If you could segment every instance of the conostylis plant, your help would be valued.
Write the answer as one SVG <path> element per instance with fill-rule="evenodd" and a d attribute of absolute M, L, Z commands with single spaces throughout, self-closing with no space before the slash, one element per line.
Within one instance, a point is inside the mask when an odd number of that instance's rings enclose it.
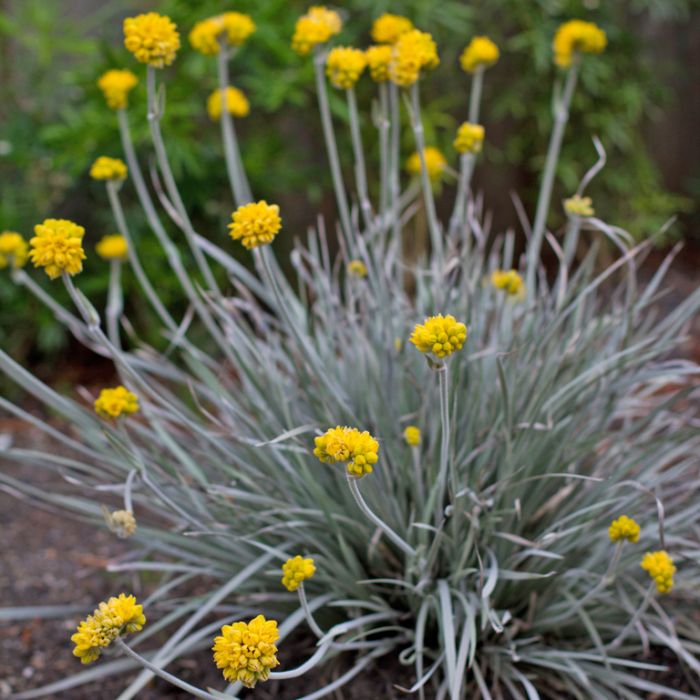
<path fill-rule="evenodd" d="M 64 508 L 131 540 L 134 555 L 109 569 L 161 577 L 142 603 L 129 594 L 113 595 L 80 624 L 72 639 L 76 657 L 94 667 L 16 698 L 49 696 L 98 678 L 140 669 L 118 698 L 131 699 L 156 675 L 200 698 L 234 698 L 271 679 L 293 679 L 340 659 L 344 665 L 334 680 L 302 696 L 308 699 L 328 696 L 377 663 L 413 669 L 409 692 L 421 698 L 640 698 L 652 693 L 687 699 L 699 696 L 700 622 L 697 617 L 700 504 L 691 485 L 697 480 L 700 436 L 691 398 L 699 367 L 673 354 L 700 302 L 698 290 L 665 315 L 654 310 L 668 261 L 642 286 L 636 274 L 649 244 L 633 246 L 624 230 L 598 220 L 584 189 L 604 164 L 604 150 L 565 206 L 569 221 L 562 238 L 546 229 L 552 186 L 577 73 L 605 47 L 604 31 L 577 20 L 562 25 L 553 42 L 564 85 L 554 101 L 554 126 L 533 227 L 524 214 L 525 253 L 520 257 L 515 232 L 489 232 L 484 202 L 470 188 L 486 132 L 479 122 L 481 87 L 500 52 L 487 37 L 475 37 L 460 59 L 471 79 L 470 118 L 454 136 L 460 161 L 454 207 L 447 223 L 439 218 L 432 187 L 448 170 L 447 160 L 424 142 L 419 85 L 440 62 L 435 41 L 405 18 L 386 14 L 376 20 L 370 50 L 327 46 L 343 25 L 337 11 L 315 6 L 297 22 L 292 47 L 314 62 L 319 105 L 339 214 L 337 227 L 320 220 L 305 234 L 284 229 L 284 210 L 251 193 L 232 116 L 243 98 L 229 84 L 229 61 L 256 29 L 252 19 L 235 11 L 202 20 L 191 30 L 190 44 L 217 61 L 223 152 L 233 197 L 230 246 L 221 249 L 195 228 L 170 167 L 161 121 L 167 103 L 160 69 L 173 63 L 181 42 L 170 19 L 152 12 L 125 20 L 125 45 L 146 68 L 148 114 L 156 166 L 148 182 L 131 142 L 127 96 L 139 78 L 129 70 L 108 72 L 99 82 L 120 129 L 125 159 L 98 158 L 91 174 L 104 182 L 119 234 L 101 241 L 97 253 L 111 265 L 111 288 L 104 320 L 80 289 L 85 230 L 75 222 L 51 218 L 38 225 L 29 246 L 14 232 L 0 236 L 0 263 L 87 346 L 113 362 L 121 383 L 103 389 L 92 405 L 54 391 L 0 350 L 0 368 L 60 419 L 63 429 L 0 397 L 0 410 L 25 419 L 56 441 L 50 453 L 3 443 L 2 459 L 52 470 L 66 481 L 65 492 L 49 492 L 0 472 L 0 481 L 13 492 Z M 120 202 L 120 188 L 133 184 L 148 220 L 191 307 L 183 318 L 173 317 L 144 270 Z M 125 318 L 120 279 L 132 271 L 163 332 L 162 348 L 146 346 Z M 196 687 L 167 670 L 174 660 L 210 648 L 223 680 L 219 690 Z M 344 176 L 328 89 L 345 90 L 353 149 L 354 185 Z M 75 309 L 64 308 L 23 268 L 27 258 L 70 292 Z M 316 640 L 307 658 L 281 665 L 276 653 L 294 631 Z M 659 649 L 673 654 L 693 690 L 687 692 L 664 684 Z M 409 221 L 423 208 L 431 245 L 408 257 Z M 418 180 L 402 182 L 401 123 L 411 126 L 417 151 L 408 163 Z M 614 264 L 600 271 L 594 232 L 603 232 L 620 250 Z M 376 105 L 360 107 L 354 86 L 366 70 L 378 86 Z M 379 147 L 381 165 L 376 189 L 362 155 Z M 191 277 L 172 236 L 184 235 L 196 264 Z M 294 239 L 289 261 L 274 255 L 278 236 Z M 371 113 L 378 132 L 370 144 L 361 120 Z M 591 241 L 585 258 L 573 264 L 579 239 Z M 242 244 L 252 266 L 237 263 L 231 252 Z M 545 270 L 539 258 L 546 244 L 556 261 Z M 123 498 L 123 509 L 106 509 L 107 496 Z M 47 613 L 34 608 L 5 611 L 5 616 Z"/>

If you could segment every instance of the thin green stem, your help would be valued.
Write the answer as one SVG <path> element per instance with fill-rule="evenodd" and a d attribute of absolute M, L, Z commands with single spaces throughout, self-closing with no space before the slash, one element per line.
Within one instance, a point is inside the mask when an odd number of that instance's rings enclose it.
<path fill-rule="evenodd" d="M 360 206 L 366 230 L 371 233 L 373 221 L 372 207 L 369 198 L 367 179 L 367 174 L 360 125 L 360 121 L 355 90 L 351 87 L 346 92 L 349 113 L 350 129 L 355 162 L 355 168 L 356 184 L 360 201 Z"/>
<path fill-rule="evenodd" d="M 390 183 L 389 179 L 390 167 L 390 157 L 389 144 L 391 124 L 389 112 L 389 95 L 387 83 L 379 83 L 379 121 L 378 125 L 380 152 L 380 221 L 384 223 L 390 200 Z"/>
<path fill-rule="evenodd" d="M 121 284 L 121 271 L 122 263 L 119 259 L 110 260 L 110 275 L 108 295 L 108 300 L 106 310 L 107 335 L 114 346 L 121 350 L 121 341 L 119 327 L 119 320 L 123 310 L 123 296 Z"/>
<path fill-rule="evenodd" d="M 477 124 L 479 119 L 484 73 L 484 67 L 480 65 L 473 74 L 471 85 L 469 106 L 468 119 L 472 124 Z"/>
<path fill-rule="evenodd" d="M 439 468 L 438 473 L 436 511 L 436 522 L 440 522 L 441 514 L 444 507 L 445 494 L 447 483 L 449 464 L 450 427 L 449 408 L 448 381 L 448 366 L 444 361 L 438 371 L 441 425 L 441 440 Z"/>
<path fill-rule="evenodd" d="M 297 590 L 300 603 L 304 613 L 307 623 L 312 631 L 319 639 L 323 638 L 326 635 L 316 622 L 309 607 L 304 587 L 304 583 L 302 581 Z"/>

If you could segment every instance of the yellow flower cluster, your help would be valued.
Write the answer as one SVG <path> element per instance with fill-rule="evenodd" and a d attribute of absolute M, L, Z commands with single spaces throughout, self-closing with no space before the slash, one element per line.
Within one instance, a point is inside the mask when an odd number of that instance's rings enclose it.
<path fill-rule="evenodd" d="M 419 79 L 422 70 L 431 70 L 437 67 L 440 62 L 435 41 L 432 36 L 428 33 L 414 29 L 401 35 L 393 46 L 392 56 L 389 66 L 389 75 L 392 82 L 403 87 L 411 86 Z"/>
<path fill-rule="evenodd" d="M 131 414 L 136 413 L 139 409 L 138 397 L 123 386 L 117 386 L 119 387 L 102 389 L 98 397 L 94 403 L 94 409 L 97 414 L 105 418 L 116 418 L 124 414 Z"/>
<path fill-rule="evenodd" d="M 366 265 L 360 260 L 351 260 L 347 266 L 347 270 L 349 275 L 356 278 L 364 278 L 367 276 L 368 272 Z"/>
<path fill-rule="evenodd" d="M 229 85 L 226 89 L 226 108 L 228 113 L 237 118 L 242 118 L 247 116 L 250 111 L 250 106 L 247 98 L 241 90 Z M 222 110 L 222 97 L 221 90 L 217 89 L 211 93 L 207 100 L 207 111 L 209 116 L 213 121 L 217 121 L 221 118 Z"/>
<path fill-rule="evenodd" d="M 593 216 L 595 213 L 592 203 L 592 199 L 589 197 L 582 197 L 576 194 L 564 201 L 564 208 L 567 213 L 577 216 L 586 217 Z"/>
<path fill-rule="evenodd" d="M 194 49 L 205 55 L 215 55 L 219 53 L 221 45 L 220 41 L 224 38 L 230 46 L 241 46 L 256 29 L 255 24 L 249 15 L 237 12 L 231 11 L 199 21 L 194 26 L 189 35 L 189 42 Z"/>
<path fill-rule="evenodd" d="M 101 602 L 96 610 L 78 625 L 77 632 L 72 635 L 71 640 L 75 645 L 73 654 L 79 658 L 83 664 L 88 664 L 98 659 L 103 649 L 107 647 L 116 639 L 123 634 L 133 633 L 141 630 L 146 621 L 142 606 L 137 604 L 134 595 L 127 596 L 123 593 L 116 597 L 112 597 L 106 602 Z"/>
<path fill-rule="evenodd" d="M 440 314 L 426 319 L 423 324 L 417 324 L 411 336 L 410 340 L 420 352 L 431 354 L 441 359 L 461 349 L 467 338 L 467 329 L 464 323 L 458 322 L 451 314 L 444 317 Z"/>
<path fill-rule="evenodd" d="M 286 561 L 282 568 L 283 573 L 282 582 L 289 592 L 297 590 L 302 582 L 312 577 L 315 573 L 316 569 L 312 558 L 304 558 L 298 555 Z"/>
<path fill-rule="evenodd" d="M 137 526 L 136 520 L 132 512 L 128 510 L 118 510 L 107 514 L 106 519 L 109 529 L 116 534 L 119 538 L 124 539 L 130 537 L 136 532 Z"/>
<path fill-rule="evenodd" d="M 131 52 L 139 62 L 158 68 L 162 68 L 169 65 L 175 60 L 176 54 L 180 46 L 180 38 L 176 26 L 169 17 L 152 12 L 125 19 L 123 25 L 125 39 L 124 44 L 127 50 Z"/>
<path fill-rule="evenodd" d="M 371 30 L 371 36 L 374 41 L 380 44 L 394 44 L 398 40 L 400 36 L 412 30 L 413 26 L 412 22 L 407 18 L 402 16 L 389 13 L 384 13 L 374 21 Z"/>
<path fill-rule="evenodd" d="M 640 527 L 635 520 L 625 515 L 623 515 L 618 518 L 613 520 L 609 528 L 609 537 L 612 542 L 616 542 L 620 540 L 627 540 L 632 543 L 638 543 L 640 534 Z"/>
<path fill-rule="evenodd" d="M 82 244 L 85 229 L 69 220 L 61 219 L 47 219 L 41 224 L 37 224 L 34 228 L 35 236 L 30 239 L 30 258 L 35 267 L 43 267 L 46 273 L 51 279 L 55 279 L 65 272 L 72 276 L 82 271 L 82 262 L 86 257 Z"/>
<path fill-rule="evenodd" d="M 270 205 L 263 200 L 256 203 L 250 203 L 239 207 L 232 215 L 232 223 L 228 225 L 232 240 L 240 240 L 243 246 L 248 249 L 271 243 L 281 229 L 282 225 L 278 205 Z"/>
<path fill-rule="evenodd" d="M 507 295 L 522 300 L 525 295 L 525 287 L 524 282 L 520 274 L 515 270 L 493 270 L 491 277 L 491 283 L 497 289 L 505 291 Z"/>
<path fill-rule="evenodd" d="M 128 171 L 127 165 L 121 160 L 117 158 L 113 158 L 105 156 L 99 156 L 92 165 L 90 171 L 90 176 L 96 180 L 122 180 L 126 179 Z"/>
<path fill-rule="evenodd" d="M 663 549 L 658 551 L 646 553 L 642 559 L 641 568 L 648 572 L 651 578 L 655 581 L 658 593 L 668 593 L 673 588 L 673 576 L 677 570 L 670 555 Z"/>
<path fill-rule="evenodd" d="M 406 442 L 409 446 L 418 446 L 421 441 L 421 432 L 418 426 L 410 425 L 405 428 L 404 433 L 404 438 Z"/>
<path fill-rule="evenodd" d="M 367 59 L 364 51 L 356 48 L 348 47 L 336 47 L 329 52 L 326 62 L 326 73 L 332 85 L 339 89 L 351 89 L 359 79 L 367 65 Z"/>
<path fill-rule="evenodd" d="M 342 28 L 342 20 L 338 13 L 323 6 L 312 6 L 307 13 L 298 19 L 295 26 L 295 30 L 292 40 L 292 49 L 301 56 L 308 55 L 315 46 L 325 43 L 333 36 L 339 33 Z"/>
<path fill-rule="evenodd" d="M 110 109 L 125 109 L 128 105 L 128 93 L 138 84 L 138 79 L 135 74 L 128 70 L 121 70 L 113 69 L 105 72 L 97 81 L 98 88 L 102 91 L 106 102 Z"/>
<path fill-rule="evenodd" d="M 368 48 L 365 53 L 367 64 L 371 78 L 376 82 L 385 82 L 389 80 L 389 65 L 391 61 L 393 51 L 391 45 L 376 45 Z"/>
<path fill-rule="evenodd" d="M 481 152 L 485 135 L 485 131 L 483 125 L 468 122 L 464 122 L 460 126 L 453 144 L 456 150 L 460 153 L 464 154 L 468 153 L 477 154 Z"/>
<path fill-rule="evenodd" d="M 497 46 L 492 40 L 485 36 L 475 36 L 463 51 L 460 57 L 460 65 L 465 72 L 472 73 L 481 68 L 485 69 L 494 65 L 498 60 L 500 56 L 500 52 Z"/>
<path fill-rule="evenodd" d="M 263 615 L 259 615 L 248 623 L 240 621 L 222 627 L 220 636 L 215 637 L 213 649 L 216 666 L 222 670 L 224 678 L 230 682 L 241 682 L 245 687 L 253 688 L 258 681 L 267 681 L 271 670 L 280 664 L 276 656 L 277 650 L 275 643 L 279 638 L 276 620 L 267 620 Z"/>
<path fill-rule="evenodd" d="M 128 256 L 128 243 L 125 237 L 120 234 L 111 234 L 103 237 L 97 244 L 95 248 L 98 255 L 105 260 L 126 260 Z"/>
<path fill-rule="evenodd" d="M 0 232 L 0 270 L 10 266 L 16 269 L 23 267 L 28 259 L 28 247 L 27 243 L 19 233 L 10 231 Z"/>
<path fill-rule="evenodd" d="M 580 20 L 572 20 L 562 24 L 558 29 L 553 40 L 554 61 L 559 67 L 568 68 L 572 63 L 574 55 L 578 53 L 588 53 L 599 54 L 603 52 L 607 44 L 607 38 L 605 32 L 594 23 Z"/>
<path fill-rule="evenodd" d="M 447 165 L 447 161 L 439 149 L 429 146 L 424 149 L 423 154 L 425 160 L 427 173 L 430 180 L 434 183 L 438 182 L 441 178 Z M 415 152 L 406 160 L 406 168 L 407 172 L 413 175 L 421 175 L 421 161 L 419 153 Z"/>
<path fill-rule="evenodd" d="M 347 470 L 350 475 L 360 477 L 372 473 L 374 464 L 378 461 L 379 442 L 366 431 L 361 432 L 355 428 L 337 426 L 327 430 L 323 435 L 315 438 L 315 445 L 314 454 L 321 462 L 330 464 L 348 462 Z"/>

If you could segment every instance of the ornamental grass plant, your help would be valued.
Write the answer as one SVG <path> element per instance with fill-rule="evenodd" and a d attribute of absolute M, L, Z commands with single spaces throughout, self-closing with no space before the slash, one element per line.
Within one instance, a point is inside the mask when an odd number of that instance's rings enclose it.
<path fill-rule="evenodd" d="M 598 219 L 585 189 L 606 163 L 603 145 L 594 139 L 598 160 L 581 167 L 581 185 L 563 205 L 568 222 L 563 232 L 547 230 L 555 169 L 578 76 L 606 45 L 606 34 L 593 24 L 571 21 L 553 37 L 553 57 L 560 69 L 550 144 L 533 224 L 521 208 L 522 231 L 490 231 L 488 206 L 471 186 L 481 150 L 488 147 L 488 109 L 481 109 L 482 82 L 498 67 L 499 48 L 486 37 L 476 37 L 461 55 L 470 120 L 455 133 L 455 154 L 441 154 L 424 141 L 419 85 L 441 67 L 437 45 L 405 17 L 382 16 L 373 27 L 372 53 L 331 45 L 343 22 L 338 11 L 316 6 L 300 18 L 291 41 L 301 60 L 311 61 L 338 211 L 338 223 L 319 218 L 307 232 L 285 230 L 283 210 L 250 190 L 228 98 L 230 61 L 255 38 L 255 19 L 234 12 L 202 20 L 189 34 L 191 46 L 209 56 L 219 79 L 222 148 L 233 200 L 229 246 L 223 249 L 195 230 L 172 172 L 160 121 L 167 106 L 164 68 L 186 44 L 169 18 L 152 13 L 125 20 L 125 44 L 139 63 L 98 79 L 122 139 L 123 153 L 96 160 L 94 176 L 103 180 L 119 235 L 94 256 L 78 223 L 54 218 L 38 224 L 29 245 L 13 234 L 3 234 L 0 250 L 12 279 L 45 302 L 80 342 L 114 363 L 119 382 L 93 397 L 59 394 L 0 350 L 0 367 L 66 428 L 0 398 L 0 409 L 34 425 L 57 441 L 49 454 L 3 442 L 3 459 L 54 471 L 65 487 L 52 493 L 0 473 L 7 489 L 65 509 L 132 542 L 134 555 L 111 569 L 159 579 L 138 604 L 131 591 L 105 591 L 105 600 L 76 630 L 74 654 L 91 668 L 17 698 L 45 697 L 109 675 L 129 674 L 119 700 L 134 698 L 155 674 L 199 698 L 254 697 L 257 683 L 290 680 L 338 662 L 336 679 L 303 692 L 307 699 L 328 696 L 379 664 L 410 668 L 410 692 L 420 698 L 639 698 L 651 693 L 690 700 L 700 692 L 700 621 L 697 617 L 700 506 L 692 487 L 698 476 L 697 365 L 677 357 L 685 329 L 700 305 L 699 290 L 665 315 L 655 310 L 669 259 L 643 287 L 636 275 L 651 242 L 635 245 L 624 229 Z M 174 318 L 145 272 L 120 201 L 120 188 L 134 186 L 148 223 L 190 305 L 183 318 Z M 123 314 L 121 279 L 133 273 L 162 330 L 160 346 L 147 345 Z M 223 677 L 219 688 L 200 688 L 170 673 L 171 662 L 208 648 Z M 102 314 L 79 289 L 82 266 L 105 264 L 110 264 L 110 299 Z M 148 118 L 156 166 L 147 175 L 130 139 L 131 120 Z M 282 664 L 277 654 L 292 633 L 313 638 L 308 657 Z M 439 221 L 432 190 L 441 179 L 455 185 L 453 214 Z M 355 177 L 343 176 L 335 130 L 351 130 Z M 149 98 L 147 115 L 128 112 L 128 91 L 145 76 Z M 666 687 L 662 651 L 671 653 L 690 690 Z M 601 231 L 620 251 L 616 260 L 602 271 L 596 261 L 601 241 L 592 234 Z M 44 274 L 69 291 L 74 308 L 60 307 L 37 277 Z M 347 100 L 348 124 L 334 122 L 327 97 L 334 88 Z M 358 105 L 355 83 L 376 80 L 374 104 Z M 424 215 L 430 241 L 415 251 L 412 220 Z M 182 235 L 196 267 L 190 274 L 173 242 Z M 379 173 L 367 173 L 365 153 L 372 147 L 380 153 Z M 276 238 L 294 240 L 288 261 L 275 256 Z M 399 151 L 402 128 L 414 135 L 415 155 Z M 242 245 L 251 259 L 247 268 L 230 254 Z M 540 261 L 546 247 L 557 263 L 546 269 Z M 227 285 L 217 284 L 214 266 L 227 271 Z M 576 263 L 573 255 L 582 240 L 588 252 Z M 124 505 L 113 513 L 107 506 L 116 496 Z"/>

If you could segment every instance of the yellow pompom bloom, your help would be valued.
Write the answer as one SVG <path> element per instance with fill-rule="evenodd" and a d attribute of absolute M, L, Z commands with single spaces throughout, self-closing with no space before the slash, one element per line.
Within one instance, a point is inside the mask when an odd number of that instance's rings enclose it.
<path fill-rule="evenodd" d="M 368 272 L 366 265 L 360 260 L 352 260 L 348 263 L 347 268 L 348 274 L 353 277 L 360 278 L 364 278 L 367 276 Z"/>
<path fill-rule="evenodd" d="M 365 53 L 368 67 L 371 78 L 376 82 L 385 82 L 389 80 L 389 66 L 392 56 L 392 47 L 388 45 L 376 45 L 368 48 Z"/>
<path fill-rule="evenodd" d="M 468 122 L 464 122 L 460 126 L 453 144 L 455 148 L 458 152 L 463 154 L 468 153 L 477 154 L 481 152 L 485 135 L 485 130 L 482 125 Z"/>
<path fill-rule="evenodd" d="M 568 68 L 572 63 L 574 55 L 578 53 L 588 53 L 599 54 L 603 52 L 607 44 L 607 38 L 605 32 L 594 23 L 580 20 L 572 20 L 562 24 L 558 29 L 553 40 L 554 61 L 559 67 Z"/>
<path fill-rule="evenodd" d="M 102 93 L 109 108 L 114 109 L 125 109 L 128 105 L 128 93 L 138 84 L 138 79 L 135 74 L 128 70 L 120 70 L 115 69 L 107 71 L 98 79 L 97 84 Z"/>
<path fill-rule="evenodd" d="M 492 40 L 485 36 L 478 36 L 473 38 L 460 56 L 460 65 L 465 72 L 471 73 L 475 72 L 478 68 L 488 68 L 494 65 L 498 60 L 500 56 L 500 52 L 497 46 Z"/>
<path fill-rule="evenodd" d="M 401 35 L 393 47 L 392 56 L 389 66 L 389 74 L 391 81 L 400 86 L 405 87 L 412 85 L 419 79 L 422 70 L 432 70 L 439 65 L 439 58 L 436 44 L 431 34 L 414 29 Z"/>
<path fill-rule="evenodd" d="M 116 597 L 111 597 L 106 603 L 102 601 L 94 612 L 79 624 L 76 633 L 72 635 L 71 640 L 75 645 L 73 654 L 79 658 L 83 664 L 88 664 L 98 659 L 103 649 L 107 647 L 121 635 L 137 632 L 141 630 L 146 621 L 142 606 L 137 604 L 134 595 L 127 596 L 123 593 Z"/>
<path fill-rule="evenodd" d="M 99 156 L 92 165 L 90 171 L 90 176 L 96 180 L 122 180 L 126 179 L 128 171 L 127 165 L 121 160 L 117 158 L 113 158 L 105 156 Z"/>
<path fill-rule="evenodd" d="M 256 26 L 252 19 L 249 15 L 239 12 L 231 11 L 226 12 L 221 15 L 227 41 L 230 46 L 241 46 L 247 39 L 256 30 Z"/>
<path fill-rule="evenodd" d="M 250 203 L 239 207 L 232 215 L 232 223 L 228 225 L 230 235 L 233 240 L 240 240 L 244 247 L 248 249 L 271 243 L 281 229 L 282 225 L 278 205 L 270 205 L 263 200 L 256 203 Z"/>
<path fill-rule="evenodd" d="M 640 534 L 640 527 L 635 520 L 623 515 L 612 521 L 608 531 L 610 540 L 614 542 L 621 540 L 627 540 L 632 543 L 638 543 Z"/>
<path fill-rule="evenodd" d="M 55 279 L 65 272 L 72 276 L 82 271 L 82 262 L 86 257 L 82 244 L 85 229 L 71 221 L 63 219 L 47 219 L 41 224 L 37 224 L 34 228 L 35 236 L 30 239 L 30 258 L 35 267 L 43 267 L 50 278 Z"/>
<path fill-rule="evenodd" d="M 512 269 L 507 271 L 503 270 L 494 270 L 491 275 L 491 283 L 497 289 L 505 291 L 508 296 L 522 300 L 525 295 L 525 286 L 521 275 L 515 270 Z"/>
<path fill-rule="evenodd" d="M 326 73 L 332 85 L 339 89 L 351 89 L 359 79 L 367 64 L 367 60 L 365 52 L 359 49 L 348 47 L 336 47 L 329 52 L 326 62 Z"/>
<path fill-rule="evenodd" d="M 12 265 L 13 269 L 19 269 L 25 265 L 28 258 L 28 245 L 20 233 L 9 231 L 0 232 L 0 270 Z"/>
<path fill-rule="evenodd" d="M 399 38 L 402 35 L 413 29 L 413 23 L 407 18 L 402 16 L 389 13 L 384 13 L 374 21 L 371 30 L 371 36 L 374 41 L 380 44 L 394 44 Z"/>
<path fill-rule="evenodd" d="M 250 106 L 247 98 L 241 90 L 229 85 L 226 89 L 226 108 L 228 113 L 235 117 L 240 118 L 246 117 L 250 111 Z M 213 121 L 217 121 L 221 118 L 222 110 L 222 97 L 221 90 L 217 89 L 211 93 L 207 100 L 207 111 L 209 116 Z"/>
<path fill-rule="evenodd" d="M 417 324 L 410 338 L 410 342 L 422 353 L 431 354 L 441 359 L 461 349 L 467 338 L 467 330 L 466 325 L 456 320 L 451 314 L 444 317 L 440 314 L 426 319 L 423 324 Z"/>
<path fill-rule="evenodd" d="M 129 415 L 137 412 L 139 409 L 138 397 L 123 386 L 117 386 L 119 387 L 102 389 L 98 397 L 94 403 L 94 409 L 97 414 L 105 418 L 117 418 L 124 414 Z"/>
<path fill-rule="evenodd" d="M 120 234 L 111 234 L 103 237 L 97 244 L 95 248 L 98 255 L 105 260 L 126 260 L 128 256 L 128 243 L 125 237 Z"/>
<path fill-rule="evenodd" d="M 248 623 L 240 621 L 222 627 L 220 636 L 215 637 L 213 649 L 216 666 L 222 670 L 224 678 L 230 682 L 241 682 L 246 688 L 253 688 L 257 682 L 267 680 L 272 669 L 280 664 L 276 656 L 278 650 L 275 643 L 279 638 L 276 620 L 267 620 L 263 615 L 259 615 Z"/>
<path fill-rule="evenodd" d="M 286 561 L 282 568 L 283 573 L 282 582 L 289 592 L 297 590 L 302 582 L 312 577 L 315 573 L 316 569 L 312 558 L 303 558 L 298 555 Z"/>
<path fill-rule="evenodd" d="M 312 6 L 307 13 L 298 19 L 295 26 L 295 30 L 292 40 L 292 49 L 301 56 L 308 55 L 315 46 L 325 43 L 333 36 L 339 33 L 342 28 L 342 20 L 338 13 L 323 6 Z"/>
<path fill-rule="evenodd" d="M 593 216 L 595 213 L 592 203 L 592 199 L 589 197 L 582 197 L 576 193 L 575 195 L 569 198 L 564 201 L 564 208 L 567 213 L 575 216 L 586 217 Z"/>
<path fill-rule="evenodd" d="M 405 428 L 404 433 L 404 438 L 406 442 L 409 446 L 418 446 L 421 442 L 421 433 L 420 429 L 416 426 L 410 425 Z"/>
<path fill-rule="evenodd" d="M 121 539 L 125 539 L 130 537 L 136 532 L 137 526 L 136 520 L 132 512 L 128 510 L 118 510 L 113 512 L 105 511 L 105 519 L 110 530 L 116 534 Z"/>
<path fill-rule="evenodd" d="M 664 550 L 660 550 L 653 552 L 649 552 L 644 555 L 641 562 L 641 568 L 648 572 L 651 578 L 655 581 L 658 593 L 668 593 L 673 588 L 673 576 L 677 570 L 670 555 Z"/>
<path fill-rule="evenodd" d="M 447 165 L 447 161 L 441 152 L 435 147 L 429 146 L 424 149 L 423 154 L 425 159 L 428 176 L 433 183 L 438 182 L 441 178 Z M 415 152 L 406 160 L 406 168 L 407 172 L 413 175 L 421 175 L 421 161 L 419 153 Z"/>
<path fill-rule="evenodd" d="M 379 442 L 366 431 L 361 432 L 355 428 L 337 426 L 329 429 L 321 436 L 315 437 L 315 448 L 313 453 L 321 462 L 330 464 L 347 462 L 347 472 L 351 475 L 359 477 L 372 473 L 374 464 L 378 461 Z"/>
<path fill-rule="evenodd" d="M 162 68 L 169 65 L 175 60 L 176 54 L 180 46 L 180 38 L 176 26 L 169 17 L 152 12 L 125 19 L 123 25 L 125 39 L 124 44 L 127 50 L 131 52 L 139 62 L 147 64 L 157 68 Z"/>
<path fill-rule="evenodd" d="M 256 29 L 255 24 L 249 15 L 232 11 L 208 18 L 198 22 L 194 26 L 189 35 L 190 44 L 196 50 L 205 55 L 215 55 L 220 52 L 220 40 L 225 39 L 230 46 L 241 46 Z"/>

